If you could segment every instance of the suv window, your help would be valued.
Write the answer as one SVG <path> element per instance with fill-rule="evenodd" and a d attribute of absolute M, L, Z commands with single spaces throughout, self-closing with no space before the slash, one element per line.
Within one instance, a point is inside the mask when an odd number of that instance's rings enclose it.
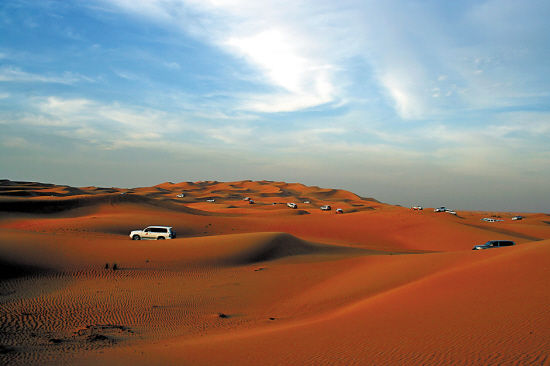
<path fill-rule="evenodd" d="M 153 233 L 154 232 L 161 233 L 165 233 L 168 231 L 164 228 L 152 228 Z"/>
<path fill-rule="evenodd" d="M 500 246 L 511 246 L 514 244 L 510 241 L 501 241 L 500 244 Z"/>

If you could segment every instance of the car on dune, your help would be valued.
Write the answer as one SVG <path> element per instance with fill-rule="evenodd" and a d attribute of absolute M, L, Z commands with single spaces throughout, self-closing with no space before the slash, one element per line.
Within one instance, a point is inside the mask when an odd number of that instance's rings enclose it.
<path fill-rule="evenodd" d="M 185 194 L 183 193 L 181 193 L 176 196 L 177 198 L 181 198 L 185 197 Z"/>
<path fill-rule="evenodd" d="M 483 218 L 480 220 L 487 222 L 500 222 L 504 221 L 502 219 L 488 218 Z"/>
<path fill-rule="evenodd" d="M 331 206 L 329 205 L 324 205 L 319 208 L 324 211 L 329 211 L 331 210 Z"/>
<path fill-rule="evenodd" d="M 215 199 L 207 199 L 206 202 L 210 202 L 211 203 L 215 202 Z"/>
<path fill-rule="evenodd" d="M 167 226 L 149 226 L 142 230 L 135 230 L 131 231 L 129 235 L 132 240 L 157 240 L 172 239 L 176 238 L 176 234 L 175 230 L 171 227 Z"/>
<path fill-rule="evenodd" d="M 414 206 L 413 205 L 412 210 L 423 210 L 423 207 L 421 206 Z"/>
<path fill-rule="evenodd" d="M 525 217 L 521 216 L 515 216 L 510 219 L 516 221 L 518 220 L 521 220 Z"/>
<path fill-rule="evenodd" d="M 442 206 L 443 207 L 436 208 L 435 207 L 434 212 L 444 212 L 448 209 L 446 207 Z"/>
<path fill-rule="evenodd" d="M 298 207 L 296 203 L 295 203 L 289 202 L 291 203 L 287 203 L 287 205 L 289 208 L 296 209 Z"/>
<path fill-rule="evenodd" d="M 343 209 L 339 208 L 338 207 L 335 211 L 336 214 L 342 214 L 344 213 Z"/>
<path fill-rule="evenodd" d="M 492 240 L 490 241 L 489 241 L 484 244 L 479 245 L 475 245 L 472 249 L 473 250 L 477 250 L 490 249 L 503 247 L 514 246 L 515 242 L 507 240 Z"/>

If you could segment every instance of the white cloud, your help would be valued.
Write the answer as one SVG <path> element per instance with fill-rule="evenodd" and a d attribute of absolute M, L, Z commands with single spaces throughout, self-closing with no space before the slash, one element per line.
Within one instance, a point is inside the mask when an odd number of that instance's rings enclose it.
<path fill-rule="evenodd" d="M 262 71 L 270 83 L 285 90 L 285 94 L 280 92 L 274 95 L 260 96 L 253 99 L 257 100 L 242 105 L 246 109 L 266 112 L 289 111 L 298 110 L 330 102 L 336 99 L 335 87 L 332 80 L 332 72 L 333 66 L 329 64 L 323 64 L 324 60 L 319 60 L 305 56 L 297 46 L 293 35 L 281 29 L 270 29 L 248 37 L 232 37 L 227 40 L 226 45 L 228 46 Z"/>
<path fill-rule="evenodd" d="M 254 3 L 245 1 L 202 1 L 184 0 L 167 2 L 158 0 L 144 1 L 137 3 L 124 0 L 118 0 L 114 2 L 124 10 L 179 28 L 220 48 L 226 52 L 247 62 L 255 73 L 253 81 L 271 86 L 274 91 L 263 94 L 240 95 L 242 102 L 235 107 L 237 109 L 271 113 L 276 112 L 289 112 L 334 102 L 339 102 L 344 98 L 342 86 L 348 81 L 336 78 L 340 68 L 339 59 L 347 57 L 346 51 L 349 47 L 343 42 L 339 42 L 346 32 L 331 24 L 338 13 L 335 8 L 320 12 L 320 6 L 313 6 L 314 11 L 306 4 L 288 1 L 266 1 Z M 334 47 L 337 42 L 341 43 L 338 48 Z"/>
<path fill-rule="evenodd" d="M 404 119 L 408 119 L 423 118 L 427 111 L 427 107 L 423 97 L 420 93 L 417 92 L 418 85 L 414 81 L 403 73 L 397 70 L 388 70 L 386 74 L 379 77 L 382 84 L 387 90 L 391 98 L 393 99 L 396 111 Z"/>

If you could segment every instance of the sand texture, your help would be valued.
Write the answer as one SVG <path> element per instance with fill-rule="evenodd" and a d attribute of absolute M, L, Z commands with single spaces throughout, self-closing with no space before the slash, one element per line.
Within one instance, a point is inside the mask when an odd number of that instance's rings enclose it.
<path fill-rule="evenodd" d="M 458 212 L 457 216 L 428 209 L 421 211 L 386 204 L 347 191 L 268 181 L 162 183 L 156 186 L 127 189 L 69 186 L 1 180 L 0 191 L 0 365 L 484 365 L 550 365 L 550 215 L 541 213 Z M 179 235 L 173 240 L 131 241 L 128 232 L 151 225 L 173 226 Z M 517 246 L 472 252 L 473 245 L 499 239 L 516 241 Z M 499 217 L 503 222 L 487 223 L 481 217 Z M 510 219 L 518 213 L 526 217 L 519 222 Z M 332 211 L 320 211 L 320 205 L 332 205 Z M 289 201 L 298 204 L 298 209 L 288 208 Z"/>

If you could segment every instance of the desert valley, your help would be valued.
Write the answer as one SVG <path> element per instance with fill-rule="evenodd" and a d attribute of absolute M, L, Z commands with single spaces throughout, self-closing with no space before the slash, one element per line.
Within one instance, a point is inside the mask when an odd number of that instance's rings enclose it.
<path fill-rule="evenodd" d="M 550 365 L 550 214 L 495 212 L 434 212 L 433 207 L 419 210 L 387 204 L 342 190 L 268 181 L 162 183 L 156 186 L 130 189 L 65 186 L 4 180 L 0 182 L 0 364 L 13 365 L 410 365 L 454 364 L 459 365 Z M 131 240 L 128 233 L 152 225 L 171 226 L 178 235 L 172 240 Z M 516 246 L 478 251 L 471 247 L 492 240 L 511 240 Z M 498 218 L 498 222 L 482 221 L 485 217 Z M 330 205 L 332 210 L 319 210 L 322 205 Z M 523 220 L 511 220 L 519 214 Z"/>

